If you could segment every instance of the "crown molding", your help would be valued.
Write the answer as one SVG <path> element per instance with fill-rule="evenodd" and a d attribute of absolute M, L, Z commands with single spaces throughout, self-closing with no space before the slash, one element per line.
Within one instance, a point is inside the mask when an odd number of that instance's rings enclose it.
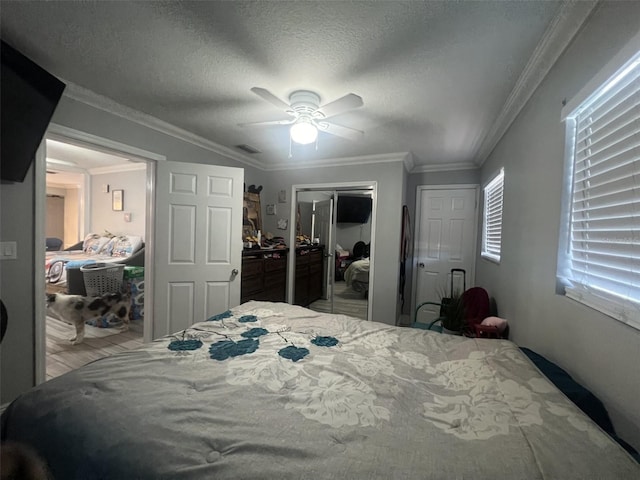
<path fill-rule="evenodd" d="M 414 167 L 413 169 L 409 171 L 410 174 L 423 173 L 427 173 L 449 171 L 453 171 L 474 169 L 478 169 L 478 165 L 472 162 L 460 162 L 458 163 L 445 164 L 423 165 Z"/>
<path fill-rule="evenodd" d="M 159 132 L 194 145 L 232 160 L 263 170 L 265 168 L 253 159 L 245 156 L 233 150 L 206 139 L 195 134 L 154 117 L 118 103 L 111 99 L 61 78 L 67 85 L 64 91 L 64 96 L 76 101 L 86 104 L 109 113 L 131 121 Z"/>
<path fill-rule="evenodd" d="M 303 169 L 326 167 L 342 167 L 350 165 L 356 165 L 384 163 L 397 162 L 406 162 L 406 158 L 411 155 L 407 152 L 400 152 L 398 153 L 381 154 L 347 157 L 341 157 L 325 159 L 320 159 L 316 160 L 311 163 L 294 163 L 282 162 L 267 167 L 262 168 L 269 171 Z"/>
<path fill-rule="evenodd" d="M 412 152 L 408 152 L 404 160 L 404 164 L 406 171 L 410 174 L 416 166 L 414 158 Z"/>
<path fill-rule="evenodd" d="M 492 127 L 479 149 L 475 157 L 477 166 L 482 166 L 518 115 L 561 55 L 580 29 L 600 0 L 565 0 L 560 8 L 558 13 L 546 30 L 501 110 Z"/>

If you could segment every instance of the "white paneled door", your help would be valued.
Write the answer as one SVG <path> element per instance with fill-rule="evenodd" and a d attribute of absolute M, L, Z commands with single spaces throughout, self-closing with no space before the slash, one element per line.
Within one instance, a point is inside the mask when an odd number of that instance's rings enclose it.
<path fill-rule="evenodd" d="M 466 287 L 470 288 L 473 284 L 475 276 L 475 255 L 477 232 L 477 200 L 478 190 L 474 187 L 452 188 L 418 187 L 416 209 L 417 225 L 414 264 L 416 292 L 415 305 L 428 301 L 439 302 L 440 298 L 450 293 L 451 285 L 451 270 L 455 268 L 466 270 Z M 425 306 L 420 311 L 418 321 L 426 323 L 438 317 L 439 310 L 437 306 Z M 463 291 L 462 276 L 456 272 L 454 276 L 454 290 Z"/>
<path fill-rule="evenodd" d="M 242 242 L 241 237 L 244 170 L 237 168 L 174 162 L 157 162 L 156 184 L 154 276 L 154 302 L 153 339 L 178 331 L 239 304 L 240 296 Z"/>

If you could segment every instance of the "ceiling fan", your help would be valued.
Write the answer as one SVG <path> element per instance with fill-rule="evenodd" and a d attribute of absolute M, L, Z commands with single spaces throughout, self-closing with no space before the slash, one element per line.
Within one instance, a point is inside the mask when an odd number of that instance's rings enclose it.
<path fill-rule="evenodd" d="M 320 106 L 320 96 L 314 92 L 305 90 L 294 91 L 289 97 L 289 103 L 285 102 L 267 90 L 259 87 L 252 87 L 251 91 L 292 117 L 292 119 L 271 121 L 244 123 L 238 125 L 243 126 L 284 125 L 290 125 L 290 137 L 292 141 L 301 144 L 313 143 L 317 139 L 318 131 L 324 132 L 352 140 L 356 140 L 365 135 L 362 131 L 332 123 L 329 118 L 364 105 L 361 97 L 352 93 L 346 95 L 332 102 Z"/>

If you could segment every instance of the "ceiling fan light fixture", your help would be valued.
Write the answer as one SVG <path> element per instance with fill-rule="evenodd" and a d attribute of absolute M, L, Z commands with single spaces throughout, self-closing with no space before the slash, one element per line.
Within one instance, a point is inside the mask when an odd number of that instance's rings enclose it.
<path fill-rule="evenodd" d="M 290 127 L 290 137 L 293 142 L 304 145 L 312 143 L 316 141 L 318 135 L 318 131 L 309 118 L 301 117 Z"/>

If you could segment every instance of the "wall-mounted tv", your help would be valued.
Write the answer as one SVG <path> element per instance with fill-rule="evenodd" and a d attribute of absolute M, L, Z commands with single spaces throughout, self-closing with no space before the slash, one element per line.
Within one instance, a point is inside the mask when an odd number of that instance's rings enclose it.
<path fill-rule="evenodd" d="M 368 222 L 372 209 L 372 198 L 367 196 L 347 196 L 339 195 L 337 203 L 337 223 L 356 223 L 363 224 Z"/>
<path fill-rule="evenodd" d="M 0 72 L 1 120 L 0 129 L 1 146 L 0 153 L 0 177 L 3 181 L 22 182 L 33 160 L 65 87 L 65 84 L 3 41 L 1 41 L 0 50 L 1 61 Z"/>

